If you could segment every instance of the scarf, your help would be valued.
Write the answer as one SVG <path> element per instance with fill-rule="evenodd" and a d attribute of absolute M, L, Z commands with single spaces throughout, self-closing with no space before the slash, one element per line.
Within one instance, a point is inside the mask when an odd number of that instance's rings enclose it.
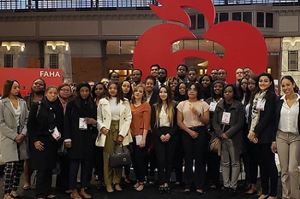
<path fill-rule="evenodd" d="M 253 133 L 256 126 L 257 125 L 260 118 L 260 110 L 257 109 L 257 105 L 258 101 L 263 99 L 265 96 L 267 92 L 268 91 L 264 91 L 262 92 L 258 92 L 255 96 L 253 100 L 253 102 L 251 114 L 251 120 L 250 131 L 253 131 Z"/>

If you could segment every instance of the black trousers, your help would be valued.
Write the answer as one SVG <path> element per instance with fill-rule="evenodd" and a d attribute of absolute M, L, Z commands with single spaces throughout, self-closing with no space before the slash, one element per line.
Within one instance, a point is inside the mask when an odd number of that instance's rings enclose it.
<path fill-rule="evenodd" d="M 81 166 L 81 188 L 85 188 L 88 187 L 90 180 L 91 170 L 92 172 L 91 160 L 87 159 L 71 159 L 70 162 L 69 181 L 69 185 L 70 189 L 75 189 L 77 184 L 77 175 L 79 170 L 79 166 Z"/>
<path fill-rule="evenodd" d="M 173 162 L 173 158 L 175 147 L 175 141 L 173 137 L 172 136 L 168 142 L 162 142 L 159 135 L 164 134 L 170 132 L 171 128 L 167 127 L 162 127 L 157 130 L 157 131 L 161 133 L 155 135 L 155 149 L 157 161 L 158 171 L 158 176 L 159 184 L 161 184 L 168 183 L 170 180 Z"/>
<path fill-rule="evenodd" d="M 101 178 L 102 182 L 104 178 L 103 161 L 103 147 L 99 147 L 95 146 L 94 149 L 94 154 L 93 158 L 94 162 L 93 161 L 94 169 L 95 169 L 94 174 L 98 176 L 100 180 Z"/>
<path fill-rule="evenodd" d="M 261 179 L 262 194 L 268 195 L 271 196 L 276 197 L 277 193 L 278 176 L 278 172 L 275 161 L 275 155 L 271 150 L 271 144 L 259 144 L 257 145 L 258 149 L 258 157 L 260 169 Z"/>
<path fill-rule="evenodd" d="M 175 141 L 174 146 L 175 144 L 175 152 L 173 153 L 177 154 L 173 156 L 173 167 L 175 170 L 176 178 L 176 182 L 178 182 L 182 183 L 183 181 L 183 168 L 184 150 L 182 144 L 182 137 L 184 132 L 181 130 L 177 130 L 180 131 L 175 133 L 177 134 L 173 137 Z"/>
<path fill-rule="evenodd" d="M 36 179 L 36 194 L 37 198 L 42 197 L 46 197 L 51 194 L 52 175 L 52 169 L 47 169 L 43 170 L 37 170 Z"/>
<path fill-rule="evenodd" d="M 183 137 L 183 144 L 185 155 L 185 184 L 186 188 L 190 188 L 192 184 L 194 178 L 194 183 L 197 189 L 204 189 L 206 171 L 205 164 L 206 156 L 208 148 L 208 135 L 206 127 L 198 127 L 192 129 L 200 134 L 198 136 L 195 140 L 188 133 L 184 133 L 182 139 Z M 193 173 L 193 160 L 195 160 L 195 173 Z"/>
<path fill-rule="evenodd" d="M 257 183 L 258 173 L 258 154 L 260 153 L 258 144 L 250 143 L 251 144 L 247 145 L 248 149 L 246 153 L 246 156 L 244 160 L 245 167 L 248 167 L 248 171 L 249 173 L 247 174 L 246 170 L 245 168 L 246 176 L 248 176 L 246 179 L 248 179 L 250 184 L 255 184 Z"/>
<path fill-rule="evenodd" d="M 152 132 L 147 133 L 146 144 L 147 152 L 145 158 L 145 175 L 152 177 L 155 175 L 155 170 L 157 167 L 155 148 L 154 146 L 155 138 Z"/>
<path fill-rule="evenodd" d="M 209 185 L 213 185 L 218 186 L 220 185 L 220 156 L 215 152 L 211 152 L 213 151 L 208 150 L 207 157 L 207 182 Z"/>
<path fill-rule="evenodd" d="M 132 146 L 132 160 L 134 171 L 136 176 L 136 180 L 140 182 L 144 182 L 146 173 L 145 164 L 145 159 L 147 151 L 146 147 L 141 148 L 140 146 L 136 145 L 136 142 L 135 137 Z"/>
<path fill-rule="evenodd" d="M 60 169 L 60 173 L 57 175 L 56 188 L 59 190 L 64 191 L 69 189 L 69 175 L 70 161 L 68 156 L 66 155 L 62 155 L 58 156 L 58 161 Z"/>

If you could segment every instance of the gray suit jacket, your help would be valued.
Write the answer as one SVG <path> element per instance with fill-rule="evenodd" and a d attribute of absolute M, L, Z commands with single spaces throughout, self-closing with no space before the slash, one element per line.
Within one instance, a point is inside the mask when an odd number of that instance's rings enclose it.
<path fill-rule="evenodd" d="M 8 98 L 0 99 L 0 153 L 1 151 L 3 161 L 6 162 L 16 161 L 28 159 L 28 154 L 27 139 L 24 140 L 24 142 L 18 145 L 15 141 L 18 132 L 23 134 L 27 136 L 27 121 L 29 112 L 27 108 L 26 103 L 23 99 L 19 99 L 19 103 L 21 108 L 20 122 L 17 124 L 15 117 L 15 113 L 12 107 Z M 17 132 L 18 125 L 20 126 L 20 130 Z"/>

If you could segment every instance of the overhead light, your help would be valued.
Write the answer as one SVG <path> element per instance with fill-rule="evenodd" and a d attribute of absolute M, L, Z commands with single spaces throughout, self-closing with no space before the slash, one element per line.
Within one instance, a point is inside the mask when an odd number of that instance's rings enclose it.
<path fill-rule="evenodd" d="M 203 61 L 205 62 L 198 63 L 197 66 L 207 66 L 208 65 L 208 61 Z"/>
<path fill-rule="evenodd" d="M 24 53 L 25 47 L 25 43 L 19 42 L 2 42 L 1 45 L 2 47 L 6 47 L 7 51 L 10 51 L 11 49 L 11 47 L 19 47 L 22 53 L 23 51 Z"/>
<path fill-rule="evenodd" d="M 130 50 L 131 54 L 135 53 L 134 52 L 134 50 Z"/>
<path fill-rule="evenodd" d="M 56 50 L 57 47 L 65 47 L 65 50 L 68 51 L 69 51 L 69 43 L 64 41 L 47 41 L 46 46 L 50 47 L 53 49 L 51 50 Z"/>
<path fill-rule="evenodd" d="M 204 72 L 203 69 L 200 69 L 199 71 L 200 75 L 203 75 Z"/>

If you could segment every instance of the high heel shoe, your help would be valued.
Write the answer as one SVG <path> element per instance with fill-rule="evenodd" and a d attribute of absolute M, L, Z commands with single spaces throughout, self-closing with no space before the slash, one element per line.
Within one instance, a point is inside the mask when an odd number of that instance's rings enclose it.
<path fill-rule="evenodd" d="M 141 191 L 144 189 L 144 184 L 142 183 L 138 183 L 140 184 L 136 187 L 136 191 L 140 192 Z"/>
<path fill-rule="evenodd" d="M 111 185 L 107 185 L 106 187 L 106 191 L 109 193 L 115 192 L 114 191 Z"/>
<path fill-rule="evenodd" d="M 116 184 L 115 186 L 115 190 L 121 192 L 123 190 L 119 184 Z"/>
<path fill-rule="evenodd" d="M 164 186 L 162 185 L 160 185 L 158 189 L 161 194 L 164 193 Z"/>
<path fill-rule="evenodd" d="M 70 193 L 70 198 L 73 199 L 82 199 L 82 198 L 79 194 L 77 190 L 73 190 L 71 194 Z"/>
<path fill-rule="evenodd" d="M 270 196 L 266 195 L 262 194 L 263 195 L 260 195 L 258 199 L 266 199 Z"/>
<path fill-rule="evenodd" d="M 244 193 L 248 195 L 253 195 L 257 193 L 257 190 L 254 188 L 250 188 L 249 190 Z"/>
<path fill-rule="evenodd" d="M 6 193 L 3 197 L 3 199 L 15 199 L 8 193 Z"/>
<path fill-rule="evenodd" d="M 164 187 L 164 191 L 167 193 L 170 193 L 170 189 L 169 185 L 165 185 Z"/>
<path fill-rule="evenodd" d="M 84 189 L 81 189 L 80 194 L 79 192 L 80 196 L 81 196 L 85 199 L 90 199 L 93 197 L 91 195 L 87 193 Z"/>

